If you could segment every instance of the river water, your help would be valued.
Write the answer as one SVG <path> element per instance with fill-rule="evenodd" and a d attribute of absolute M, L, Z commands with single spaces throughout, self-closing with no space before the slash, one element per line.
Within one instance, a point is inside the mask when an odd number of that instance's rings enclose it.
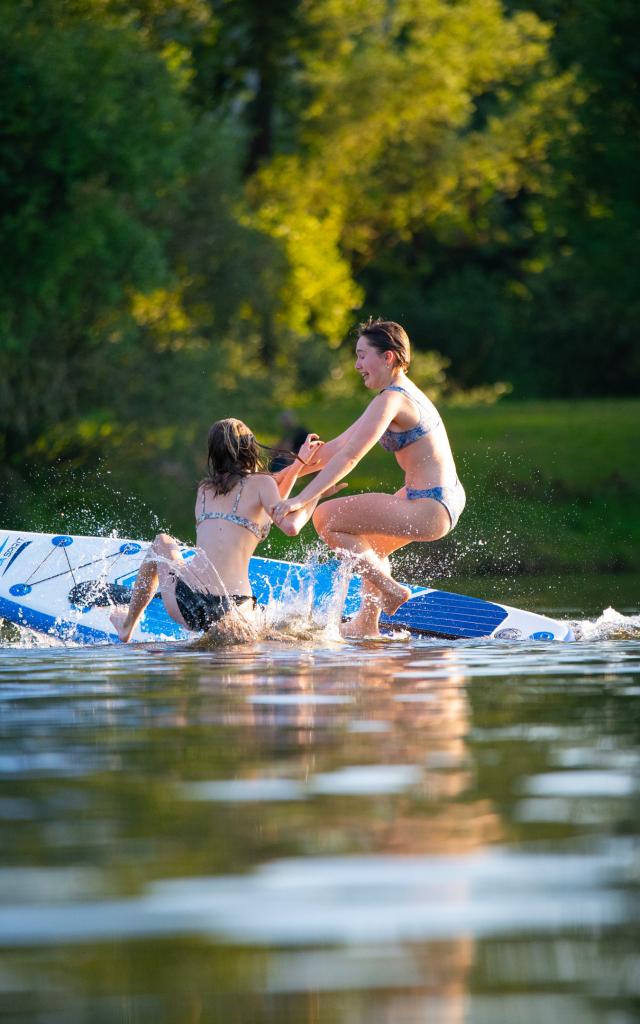
<path fill-rule="evenodd" d="M 110 1024 L 114 1022 L 272 1024 L 632 1024 L 640 1007 L 640 846 L 640 626 L 637 578 L 616 581 L 520 582 L 528 606 L 573 621 L 581 638 L 576 644 L 402 641 L 343 643 L 328 633 L 210 651 L 139 647 L 66 648 L 7 634 L 0 652 L 0 1020 L 28 1024 Z"/>

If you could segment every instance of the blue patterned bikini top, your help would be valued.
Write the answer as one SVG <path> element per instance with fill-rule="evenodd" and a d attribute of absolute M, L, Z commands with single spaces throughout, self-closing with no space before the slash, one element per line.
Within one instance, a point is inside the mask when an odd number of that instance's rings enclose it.
<path fill-rule="evenodd" d="M 205 502 L 205 489 L 202 490 L 202 513 L 196 517 L 196 525 L 200 525 L 204 520 L 225 520 L 247 529 L 251 532 L 260 540 L 264 540 L 267 536 L 269 532 L 271 524 L 268 523 L 263 527 L 246 517 L 237 514 L 237 510 L 246 479 L 244 476 L 240 482 L 234 504 L 231 512 L 207 512 L 204 510 Z"/>
<path fill-rule="evenodd" d="M 417 405 L 420 411 L 419 423 L 414 427 L 404 431 L 395 431 L 387 429 L 378 441 L 385 450 L 393 452 L 400 450 L 414 443 L 440 425 L 441 421 L 437 413 L 431 421 L 427 420 L 425 407 L 406 389 L 397 385 L 390 385 L 382 391 L 395 391 L 403 393 Z"/>

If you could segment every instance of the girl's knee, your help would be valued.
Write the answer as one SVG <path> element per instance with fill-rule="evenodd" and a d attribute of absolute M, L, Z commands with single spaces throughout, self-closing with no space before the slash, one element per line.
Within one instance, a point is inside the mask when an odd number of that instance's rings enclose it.
<path fill-rule="evenodd" d="M 312 521 L 318 535 L 324 540 L 326 540 L 327 534 L 331 532 L 330 527 L 331 518 L 326 509 L 326 506 L 319 506 L 313 514 Z"/>
<path fill-rule="evenodd" d="M 328 523 L 322 521 L 318 523 L 314 520 L 314 525 L 319 537 L 330 547 L 334 547 L 337 542 L 337 537 L 334 531 L 330 527 Z"/>
<path fill-rule="evenodd" d="M 166 555 L 176 548 L 176 542 L 171 536 L 165 533 L 159 533 L 155 538 L 151 546 L 154 551 L 160 554 Z"/>
<path fill-rule="evenodd" d="M 326 545 L 334 550 L 336 550 L 342 547 L 344 535 L 336 532 L 328 527 L 326 527 L 322 532 L 318 531 L 320 537 Z"/>

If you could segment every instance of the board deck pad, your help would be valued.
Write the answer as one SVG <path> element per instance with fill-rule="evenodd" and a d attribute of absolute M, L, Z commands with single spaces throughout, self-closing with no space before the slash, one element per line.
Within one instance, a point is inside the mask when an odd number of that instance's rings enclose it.
<path fill-rule="evenodd" d="M 381 616 L 381 622 L 390 624 L 401 625 L 413 632 L 425 635 L 434 635 L 453 639 L 460 638 L 486 637 L 496 630 L 506 618 L 508 613 L 504 607 L 485 600 L 443 591 L 432 590 L 425 593 L 418 594 L 404 604 L 392 618 Z"/>
<path fill-rule="evenodd" d="M 141 541 L 0 530 L 0 617 L 65 641 L 87 644 L 119 642 L 108 617 L 113 603 L 127 603 L 148 544 Z M 574 640 L 569 624 L 494 602 L 430 588 L 412 586 L 412 597 L 391 617 L 383 615 L 380 622 L 384 629 L 405 629 L 416 635 L 451 640 L 491 637 L 500 640 Z M 346 577 L 344 568 L 335 558 L 306 564 L 256 557 L 250 562 L 250 583 L 260 605 L 275 602 L 316 612 L 338 601 L 347 616 L 354 613 L 360 604 L 361 581 L 358 576 Z M 151 601 L 133 636 L 133 640 L 183 640 L 194 637 L 170 618 L 159 595 Z M 185 560 L 196 554 L 193 548 L 184 547 L 182 555 Z"/>

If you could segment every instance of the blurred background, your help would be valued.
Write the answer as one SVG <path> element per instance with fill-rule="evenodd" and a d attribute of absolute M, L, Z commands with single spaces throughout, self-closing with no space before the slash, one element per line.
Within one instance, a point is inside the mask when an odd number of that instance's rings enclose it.
<path fill-rule="evenodd" d="M 635 1024 L 640 997 L 638 902 L 640 477 L 639 473 L 640 4 L 629 0 L 0 0 L 0 527 L 150 539 L 161 527 L 192 543 L 194 490 L 205 469 L 207 428 L 218 417 L 238 415 L 269 445 L 309 428 L 329 438 L 357 417 L 370 397 L 353 368 L 354 327 L 369 315 L 399 320 L 414 342 L 413 376 L 442 409 L 469 501 L 453 535 L 397 554 L 396 575 L 573 620 L 584 643 L 337 643 L 287 612 L 288 641 L 213 651 L 53 647 L 0 625 L 0 1020 L 5 1024 L 520 1024 Z M 402 482 L 395 460 L 377 447 L 349 478 L 351 489 L 396 489 Z M 273 530 L 261 554 L 299 556 L 317 543 L 310 525 L 293 543 Z"/>
<path fill-rule="evenodd" d="M 457 534 L 437 545 L 433 571 L 504 572 L 639 570 L 637 448 L 640 373 L 638 264 L 640 7 L 631 0 L 460 0 L 73 0 L 1 0 L 0 161 L 2 180 L 0 302 L 0 520 L 8 528 L 147 536 L 162 527 L 191 540 L 193 489 L 205 466 L 207 426 L 220 416 L 239 415 L 269 444 L 283 436 L 282 416 L 329 437 L 356 417 L 368 397 L 352 367 L 353 327 L 370 313 L 403 322 L 414 345 L 413 377 L 443 407 L 470 502 Z M 398 487 L 393 459 L 370 455 L 349 481 L 353 489 Z M 263 553 L 289 551 L 284 537 Z"/>

